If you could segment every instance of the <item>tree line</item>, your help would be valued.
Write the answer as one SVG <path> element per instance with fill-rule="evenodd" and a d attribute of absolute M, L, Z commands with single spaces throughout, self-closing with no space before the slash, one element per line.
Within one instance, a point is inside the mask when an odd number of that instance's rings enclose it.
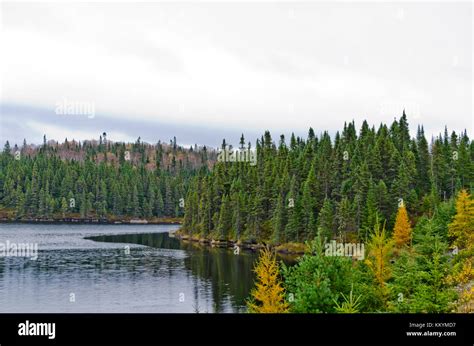
<path fill-rule="evenodd" d="M 105 132 L 97 141 L 89 141 L 79 142 L 66 140 L 62 143 L 44 140 L 43 146 L 28 145 L 25 140 L 21 148 L 16 145 L 12 148 L 7 140 L 0 158 L 0 208 L 12 219 L 40 219 L 72 217 L 105 219 L 125 218 L 181 217 L 184 213 L 184 200 L 191 178 L 201 170 L 203 175 L 209 169 L 216 156 L 214 150 L 196 146 L 186 149 L 177 145 L 175 137 L 169 144 L 159 142 L 154 145 L 144 143 L 139 139 L 134 143 L 115 143 L 107 140 Z"/>
<path fill-rule="evenodd" d="M 186 199 L 183 230 L 194 237 L 272 243 L 300 242 L 314 239 L 320 229 L 323 238 L 331 239 L 335 238 L 347 240 L 366 239 L 376 223 L 384 224 L 388 230 L 392 230 L 399 205 L 404 204 L 413 222 L 423 215 L 433 215 L 436 207 L 443 201 L 447 201 L 463 188 L 471 189 L 474 179 L 474 142 L 470 140 L 466 132 L 449 134 L 447 129 L 429 143 L 425 137 L 423 126 L 419 126 L 415 138 L 410 137 L 406 112 L 389 126 L 381 124 L 377 129 L 364 121 L 358 133 L 354 121 L 344 124 L 343 132 L 337 132 L 333 139 L 326 131 L 317 136 L 311 127 L 306 139 L 292 135 L 288 144 L 283 134 L 276 144 L 267 130 L 256 143 L 256 166 L 245 162 L 217 162 L 212 171 L 201 172 L 192 178 Z M 250 143 L 246 146 L 243 134 L 240 143 L 240 150 L 250 150 Z M 224 140 L 221 150 L 233 150 Z"/>

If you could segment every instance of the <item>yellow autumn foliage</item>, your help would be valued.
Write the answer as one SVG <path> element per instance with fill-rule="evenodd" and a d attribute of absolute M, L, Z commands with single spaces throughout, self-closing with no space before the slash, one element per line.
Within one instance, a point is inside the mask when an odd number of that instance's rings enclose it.
<path fill-rule="evenodd" d="M 412 232 L 411 226 L 406 208 L 403 203 L 399 208 L 397 214 L 393 232 L 393 236 L 395 243 L 398 248 L 402 247 L 403 245 L 407 245 L 411 242 Z"/>
<path fill-rule="evenodd" d="M 289 306 L 285 299 L 284 289 L 280 280 L 279 267 L 274 253 L 269 248 L 264 248 L 261 252 L 257 263 L 254 269 L 256 276 L 256 286 L 251 293 L 251 299 L 247 304 L 249 312 L 256 313 L 284 313 L 289 311 Z"/>
<path fill-rule="evenodd" d="M 468 288 L 465 290 L 461 292 L 459 300 L 459 308 L 458 312 L 463 313 L 473 313 L 474 311 L 474 287 L 473 285 L 470 289 Z"/>
<path fill-rule="evenodd" d="M 453 273 L 447 276 L 446 281 L 448 284 L 456 286 L 459 293 L 459 298 L 457 302 L 458 312 L 466 313 L 470 313 L 474 312 L 474 276 L 473 257 L 468 257 L 455 265 L 453 269 Z"/>
<path fill-rule="evenodd" d="M 474 252 L 474 202 L 469 193 L 463 189 L 458 194 L 456 201 L 456 214 L 451 222 L 448 226 L 448 234 L 453 241 L 451 244 L 459 249 L 459 256 L 466 257 L 455 265 L 452 274 L 447 277 L 447 282 L 456 285 L 459 292 L 458 307 L 458 312 L 466 313 L 470 313 L 474 312 L 474 273 L 472 252 Z"/>
<path fill-rule="evenodd" d="M 386 236 L 385 228 L 380 229 L 380 226 L 376 225 L 374 234 L 372 236 L 368 244 L 368 253 L 366 263 L 374 275 L 377 282 L 381 289 L 384 289 L 386 281 L 391 277 L 390 260 L 391 251 L 393 247 L 393 241 Z"/>
<path fill-rule="evenodd" d="M 471 279 L 474 277 L 474 271 L 470 265 L 468 266 L 464 266 L 463 270 L 453 279 L 456 280 L 460 280 L 460 284 L 458 285 L 459 297 L 457 304 L 458 308 L 458 312 L 466 313 L 470 313 L 474 312 L 474 286 Z M 470 279 L 471 281 L 467 281 Z"/>
<path fill-rule="evenodd" d="M 456 214 L 452 222 L 448 226 L 448 235 L 454 239 L 452 244 L 460 249 L 469 248 L 473 248 L 474 244 L 474 201 L 469 193 L 464 189 L 459 192 L 456 202 Z"/>

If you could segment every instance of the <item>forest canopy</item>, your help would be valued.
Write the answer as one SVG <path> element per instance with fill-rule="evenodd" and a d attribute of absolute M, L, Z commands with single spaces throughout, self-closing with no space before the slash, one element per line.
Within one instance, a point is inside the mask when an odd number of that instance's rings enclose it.
<path fill-rule="evenodd" d="M 218 162 L 210 172 L 203 172 L 193 177 L 187 194 L 183 230 L 198 237 L 227 240 L 262 241 L 273 243 L 302 242 L 316 238 L 319 229 L 327 239 L 365 240 L 376 223 L 383 224 L 392 231 L 400 204 L 406 208 L 405 223 L 409 221 L 413 224 L 423 215 L 432 216 L 437 205 L 443 201 L 447 201 L 463 188 L 471 190 L 474 179 L 474 143 L 469 138 L 466 132 L 449 134 L 447 129 L 429 143 L 425 137 L 423 126 L 419 126 L 415 138 L 410 136 L 406 113 L 389 126 L 381 124 L 377 129 L 364 121 L 358 132 L 354 122 L 344 124 L 343 132 L 337 132 L 333 138 L 325 131 L 318 137 L 311 127 L 305 139 L 292 135 L 288 143 L 283 135 L 275 142 L 268 131 L 256 142 L 257 161 L 255 166 L 245 162 Z M 221 150 L 225 150 L 228 146 L 224 140 Z M 241 147 L 246 143 L 242 134 Z"/>

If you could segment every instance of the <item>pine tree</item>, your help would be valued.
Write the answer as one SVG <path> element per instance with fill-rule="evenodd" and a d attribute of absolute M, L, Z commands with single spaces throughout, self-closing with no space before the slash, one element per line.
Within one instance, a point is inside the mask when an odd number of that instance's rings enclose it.
<path fill-rule="evenodd" d="M 285 281 L 285 290 L 294 296 L 290 302 L 291 312 L 306 313 L 336 312 L 337 303 L 342 303 L 341 298 L 341 292 L 343 295 L 350 294 L 351 284 L 353 280 L 353 273 L 352 260 L 346 257 L 327 255 L 325 247 L 319 233 L 316 238 L 309 243 L 309 250 L 298 261 L 294 266 L 287 266 L 283 265 L 282 270 Z"/>
<path fill-rule="evenodd" d="M 402 152 L 408 149 L 410 142 L 409 127 L 406 114 L 404 109 L 403 113 L 399 121 L 398 131 L 398 135 L 399 151 Z"/>
<path fill-rule="evenodd" d="M 41 188 L 39 194 L 38 211 L 38 215 L 40 218 L 44 218 L 46 215 L 46 196 L 45 192 L 43 188 Z"/>
<path fill-rule="evenodd" d="M 417 181 L 416 186 L 420 194 L 428 194 L 430 191 L 430 179 L 427 178 L 430 177 L 430 156 L 427 142 L 424 133 L 423 127 L 418 127 L 418 130 L 416 140 L 417 149 L 416 164 L 417 173 L 416 175 Z"/>
<path fill-rule="evenodd" d="M 3 151 L 3 152 L 8 158 L 11 154 L 11 149 L 9 141 L 7 140 L 5 143 Z"/>
<path fill-rule="evenodd" d="M 18 184 L 16 191 L 15 195 L 16 195 L 15 217 L 15 218 L 19 219 L 23 217 L 25 213 L 25 197 L 23 192 L 22 191 L 20 186 Z"/>
<path fill-rule="evenodd" d="M 155 211 L 155 215 L 159 217 L 164 215 L 164 204 L 161 192 L 159 189 L 157 189 L 155 201 L 155 207 L 154 205 Z"/>
<path fill-rule="evenodd" d="M 139 202 L 138 191 L 137 186 L 138 185 L 134 184 L 131 199 L 131 207 L 132 215 L 135 217 L 140 217 L 141 215 L 141 210 Z"/>
<path fill-rule="evenodd" d="M 368 166 L 365 161 L 358 165 L 355 171 L 356 171 L 355 179 L 353 189 L 355 195 L 354 200 L 354 215 L 356 223 L 357 229 L 361 228 L 363 223 L 364 217 L 367 213 L 366 208 L 366 203 L 363 202 L 367 200 L 367 195 L 369 187 L 370 181 L 370 174 L 368 170 Z"/>
<path fill-rule="evenodd" d="M 457 155 L 457 160 L 455 160 L 455 167 L 460 181 L 461 187 L 469 188 L 468 182 L 472 181 L 472 179 L 474 168 L 474 161 L 469 156 L 469 139 L 465 132 L 461 137 L 457 153 L 452 153 Z"/>
<path fill-rule="evenodd" d="M 392 190 L 392 194 L 398 197 L 409 201 L 411 206 L 416 203 L 416 200 L 410 200 L 411 194 L 413 190 L 414 186 L 414 179 L 416 176 L 416 171 L 415 160 L 414 156 L 412 152 L 406 151 L 404 154 L 399 166 L 397 176 L 393 183 Z"/>
<path fill-rule="evenodd" d="M 107 190 L 106 183 L 102 180 L 98 186 L 99 190 L 99 191 L 96 204 L 96 208 L 98 215 L 98 216 L 102 218 L 106 216 L 107 210 Z"/>
<path fill-rule="evenodd" d="M 390 199 L 387 187 L 384 181 L 380 180 L 377 185 L 376 188 L 377 201 L 377 205 L 381 215 L 381 219 L 379 220 L 383 223 L 384 222 L 388 223 L 390 219 L 391 215 Z"/>
<path fill-rule="evenodd" d="M 39 188 L 38 167 L 36 162 L 35 162 L 32 169 L 32 175 L 30 187 L 27 196 L 28 196 L 29 210 L 29 214 L 33 216 L 35 215 L 38 210 L 39 200 L 38 194 L 40 189 Z M 41 212 L 40 215 L 42 216 Z"/>
<path fill-rule="evenodd" d="M 220 210 L 218 226 L 217 228 L 218 230 L 218 235 L 221 240 L 223 240 L 227 239 L 231 228 L 232 222 L 232 211 L 230 207 L 231 204 L 229 200 L 229 196 L 225 195 L 222 200 L 222 205 Z"/>
<path fill-rule="evenodd" d="M 333 206 L 330 199 L 326 198 L 324 201 L 323 206 L 320 211 L 318 216 L 317 225 L 318 230 L 320 231 L 323 238 L 332 239 L 334 234 L 335 227 Z"/>
<path fill-rule="evenodd" d="M 456 297 L 456 293 L 453 289 L 453 285 L 448 274 L 450 270 L 450 262 L 447 252 L 447 245 L 442 238 L 435 230 L 437 225 L 432 219 L 423 223 L 417 230 L 417 242 L 412 249 L 401 250 L 400 256 L 394 264 L 392 273 L 393 275 L 390 286 L 392 293 L 391 309 L 396 312 L 412 313 L 417 312 L 433 313 L 448 312 L 452 311 Z"/>
<path fill-rule="evenodd" d="M 374 183 L 370 179 L 369 186 L 366 201 L 366 206 L 365 211 L 366 213 L 364 218 L 363 227 L 366 231 L 366 239 L 367 237 L 367 232 L 373 229 L 376 223 L 379 218 L 379 214 L 380 214 L 377 201 L 376 191 L 376 187 Z"/>
<path fill-rule="evenodd" d="M 299 242 L 302 231 L 302 226 L 303 220 L 302 213 L 301 200 L 298 193 L 297 188 L 296 176 L 293 176 L 291 185 L 290 190 L 287 196 L 286 200 L 287 208 L 288 222 L 286 225 L 285 232 L 286 238 L 292 240 Z"/>
<path fill-rule="evenodd" d="M 274 243 L 278 244 L 285 240 L 285 226 L 287 222 L 287 211 L 285 203 L 285 199 L 281 194 L 278 198 L 276 207 L 274 212 L 273 221 L 274 234 L 273 239 Z"/>
<path fill-rule="evenodd" d="M 66 216 L 67 211 L 68 213 L 68 203 L 66 199 L 66 198 L 63 197 L 61 200 L 61 213 L 63 218 L 67 217 Z"/>
<path fill-rule="evenodd" d="M 305 182 L 303 185 L 302 198 L 303 229 L 301 240 L 305 240 L 313 237 L 316 233 L 315 225 L 317 208 L 316 205 L 316 201 L 314 197 L 316 194 L 317 184 L 316 177 L 314 173 L 314 166 L 312 166 Z"/>
<path fill-rule="evenodd" d="M 335 218 L 337 223 L 337 227 L 338 235 L 341 239 L 345 239 L 348 234 L 357 230 L 354 209 L 353 205 L 346 196 L 344 197 L 338 205 L 336 214 Z"/>
<path fill-rule="evenodd" d="M 243 196 L 242 192 L 235 191 L 230 198 L 232 198 L 231 202 L 232 208 L 231 207 L 232 213 L 232 225 L 231 229 L 234 231 L 232 235 L 235 240 L 240 240 L 243 231 L 244 225 L 245 213 L 243 200 Z"/>

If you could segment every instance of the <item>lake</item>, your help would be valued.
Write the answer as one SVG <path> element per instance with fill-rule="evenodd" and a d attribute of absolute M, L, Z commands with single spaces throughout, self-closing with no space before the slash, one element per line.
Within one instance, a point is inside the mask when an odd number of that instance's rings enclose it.
<path fill-rule="evenodd" d="M 255 253 L 242 251 L 237 255 L 230 249 L 211 248 L 194 243 L 184 242 L 169 236 L 168 232 L 178 229 L 179 225 L 91 225 L 69 224 L 27 224 L 7 223 L 0 225 L 0 245 L 7 246 L 23 243 L 38 244 L 37 258 L 0 255 L 0 313 L 35 312 L 49 312 L 72 313 L 78 312 L 169 313 L 246 312 L 245 302 L 253 286 L 254 275 L 252 271 L 256 257 Z"/>

